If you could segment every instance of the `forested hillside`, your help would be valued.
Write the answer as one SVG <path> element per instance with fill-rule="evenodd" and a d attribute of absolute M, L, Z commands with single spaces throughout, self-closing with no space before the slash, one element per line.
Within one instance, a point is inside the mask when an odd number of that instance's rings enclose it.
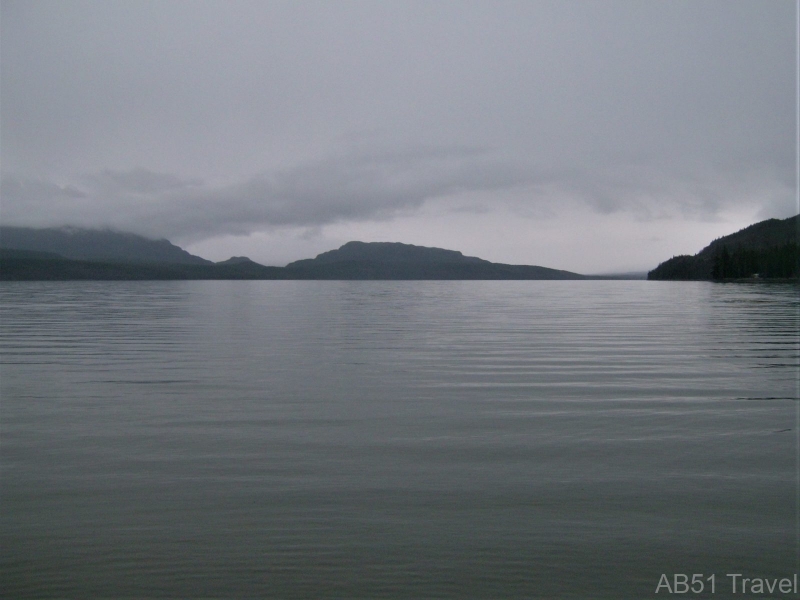
<path fill-rule="evenodd" d="M 676 256 L 662 263 L 647 275 L 649 280 L 716 280 L 750 278 L 797 278 L 800 273 L 800 247 L 798 243 L 798 229 L 800 225 L 800 215 L 782 220 L 772 219 L 760 222 L 727 236 L 715 240 L 694 256 L 686 255 Z"/>

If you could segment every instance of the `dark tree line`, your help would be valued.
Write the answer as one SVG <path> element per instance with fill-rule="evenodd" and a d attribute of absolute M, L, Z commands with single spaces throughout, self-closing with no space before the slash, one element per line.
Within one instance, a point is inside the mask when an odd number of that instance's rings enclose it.
<path fill-rule="evenodd" d="M 705 263 L 702 259 L 694 256 L 686 255 L 678 255 L 662 263 L 655 269 L 649 272 L 647 278 L 651 280 L 698 280 L 709 279 Z"/>
<path fill-rule="evenodd" d="M 800 214 L 786 219 L 769 219 L 745 228 L 735 233 L 715 240 L 694 256 L 684 255 L 674 257 L 660 264 L 648 274 L 648 279 L 663 280 L 715 280 L 761 278 L 766 279 L 796 279 L 800 277 L 800 247 L 797 242 L 800 237 Z"/>
<path fill-rule="evenodd" d="M 674 257 L 663 263 L 647 275 L 649 280 L 718 280 L 751 278 L 755 276 L 766 279 L 798 278 L 800 274 L 800 247 L 797 243 L 791 242 L 766 248 L 751 248 L 721 244 L 716 247 L 712 247 L 695 256 L 683 255 Z"/>
<path fill-rule="evenodd" d="M 713 280 L 745 278 L 756 276 L 764 278 L 788 278 L 797 277 L 800 272 L 800 258 L 799 247 L 795 242 L 763 249 L 750 249 L 739 246 L 730 250 L 725 244 L 713 254 L 711 276 Z"/>

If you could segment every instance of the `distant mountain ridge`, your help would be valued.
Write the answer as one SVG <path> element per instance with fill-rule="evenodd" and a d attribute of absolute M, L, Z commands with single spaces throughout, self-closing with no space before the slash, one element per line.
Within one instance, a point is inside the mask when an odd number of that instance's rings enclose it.
<path fill-rule="evenodd" d="M 572 272 L 533 265 L 509 265 L 464 255 L 458 251 L 391 242 L 350 242 L 312 258 L 295 261 L 284 267 L 267 267 L 240 256 L 216 263 L 191 254 L 165 239 L 155 240 L 131 233 L 70 227 L 41 229 L 0 225 L 0 280 L 221 279 L 462 280 L 639 279 L 636 274 L 586 276 Z M 681 255 L 667 260 L 647 274 L 647 279 L 711 280 L 749 278 L 797 278 L 800 274 L 800 214 L 787 219 L 769 219 L 713 241 L 695 256 Z"/>
<path fill-rule="evenodd" d="M 153 240 L 136 234 L 109 230 L 98 230 L 69 227 L 38 229 L 23 227 L 0 226 L 0 248 L 9 249 L 52 253 L 68 259 L 86 261 L 134 263 L 160 263 L 194 265 L 210 265 L 212 262 L 189 253 L 165 239 Z"/>
<path fill-rule="evenodd" d="M 0 279 L 8 280 L 133 279 L 267 279 L 378 280 L 529 280 L 604 279 L 540 266 L 493 263 L 476 257 L 465 256 L 458 251 L 387 242 L 349 242 L 337 249 L 323 253 L 314 258 L 296 261 L 284 267 L 270 267 L 258 264 L 245 257 L 235 257 L 216 263 L 194 256 L 165 240 L 152 240 L 130 233 L 70 228 L 50 229 L 35 229 L 16 227 L 0 227 Z"/>
<path fill-rule="evenodd" d="M 584 279 L 588 277 L 576 273 L 538 266 L 495 263 L 475 257 L 464 256 L 460 251 L 390 242 L 365 242 L 351 241 L 337 249 L 323 253 L 314 258 L 296 261 L 286 266 L 286 270 L 303 279 L 336 279 L 469 280 Z"/>
<path fill-rule="evenodd" d="M 234 256 L 224 261 L 220 261 L 215 263 L 217 265 L 225 265 L 244 264 L 248 264 L 250 263 L 254 264 L 258 264 L 253 261 L 247 257 L 241 256 Z"/>
<path fill-rule="evenodd" d="M 468 257 L 457 251 L 431 247 L 425 247 L 408 244 L 389 242 L 370 242 L 350 241 L 337 249 L 325 252 L 312 259 L 304 259 L 287 264 L 287 268 L 305 267 L 349 261 L 365 261 L 385 263 L 404 263 L 409 262 L 426 264 L 443 263 L 476 264 L 492 264 L 488 261 L 474 257 Z"/>
<path fill-rule="evenodd" d="M 712 280 L 754 278 L 797 278 L 800 273 L 800 247 L 797 242 L 800 235 L 800 214 L 786 219 L 770 219 L 752 225 L 732 234 L 716 239 L 694 256 L 680 255 L 663 262 L 647 274 L 649 280 Z"/>

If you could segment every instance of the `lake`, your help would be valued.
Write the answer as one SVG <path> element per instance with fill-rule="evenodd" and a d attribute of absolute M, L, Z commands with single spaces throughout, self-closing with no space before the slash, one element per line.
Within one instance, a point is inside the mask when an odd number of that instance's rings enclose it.
<path fill-rule="evenodd" d="M 792 577 L 798 570 L 798 337 L 800 305 L 797 285 L 627 281 L 326 281 L 170 281 L 164 282 L 5 282 L 0 285 L 0 409 L 1 493 L 0 585 L 8 598 L 654 598 L 662 574 L 716 575 L 716 590 L 691 597 L 732 596 L 729 573 L 762 578 Z"/>

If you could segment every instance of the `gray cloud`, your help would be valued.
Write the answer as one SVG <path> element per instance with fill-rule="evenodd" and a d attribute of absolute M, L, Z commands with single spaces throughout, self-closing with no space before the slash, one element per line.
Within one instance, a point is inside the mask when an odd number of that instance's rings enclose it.
<path fill-rule="evenodd" d="M 283 2 L 258 0 L 145 2 L 47 1 L 2 3 L 0 10 L 0 158 L 4 171 L 0 215 L 4 223 L 110 225 L 150 234 L 191 239 L 295 227 L 314 228 L 422 214 L 429 204 L 450 199 L 449 209 L 557 220 L 562 204 L 575 203 L 599 216 L 620 215 L 633 231 L 639 221 L 666 217 L 699 222 L 735 212 L 766 217 L 794 212 L 796 6 L 792 1 L 729 0 L 649 2 L 610 0 L 396 1 L 352 3 Z M 505 234 L 495 227 L 475 234 L 497 239 Z"/>
<path fill-rule="evenodd" d="M 97 174 L 83 177 L 90 186 L 104 192 L 114 193 L 127 192 L 145 195 L 152 195 L 201 185 L 201 179 L 184 180 L 173 174 L 153 172 L 143 168 L 139 167 L 129 171 L 117 171 L 106 169 Z"/>
<path fill-rule="evenodd" d="M 418 208 L 428 200 L 463 191 L 488 191 L 512 188 L 530 183 L 532 175 L 520 166 L 493 160 L 486 153 L 470 148 L 422 148 L 417 150 L 366 153 L 333 157 L 223 185 L 214 185 L 139 168 L 126 172 L 105 170 L 98 174 L 83 176 L 83 189 L 5 175 L 2 184 L 4 221 L 10 224 L 49 225 L 60 222 L 73 225 L 108 226 L 156 235 L 186 239 L 201 239 L 226 234 L 247 234 L 265 227 L 299 226 L 313 227 L 344 221 L 389 218 L 398 213 Z M 49 212 L 35 210 L 37 206 L 50 208 Z"/>
<path fill-rule="evenodd" d="M 332 157 L 221 185 L 138 168 L 127 172 L 107 170 L 80 178 L 82 188 L 7 175 L 2 179 L 3 223 L 45 226 L 62 224 L 113 227 L 159 237 L 195 241 L 226 235 L 245 235 L 265 229 L 288 227 L 316 228 L 336 223 L 386 219 L 415 213 L 423 204 L 462 194 L 513 192 L 509 208 L 521 212 L 551 207 L 553 202 L 572 200 L 600 214 L 626 212 L 639 219 L 676 216 L 710 219 L 723 208 L 747 203 L 755 192 L 774 211 L 789 214 L 794 203 L 794 190 L 762 170 L 670 172 L 642 165 L 627 165 L 604 170 L 550 169 L 500 160 L 484 150 L 467 147 L 425 147 L 414 149 L 363 152 Z M 486 212 L 492 209 L 485 202 L 474 205 L 472 211 Z"/>

